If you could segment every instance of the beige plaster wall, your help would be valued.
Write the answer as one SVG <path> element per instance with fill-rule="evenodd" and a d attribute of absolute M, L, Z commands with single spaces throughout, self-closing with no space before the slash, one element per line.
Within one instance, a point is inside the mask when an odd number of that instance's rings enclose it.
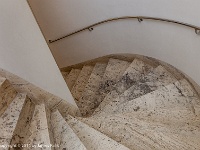
<path fill-rule="evenodd" d="M 188 75 L 200 85 L 200 58 L 200 36 L 196 35 L 193 30 L 182 26 L 162 22 L 144 21 L 140 23 L 136 20 L 127 20 L 123 21 L 114 22 L 96 27 L 92 32 L 86 31 L 82 33 L 62 40 L 56 43 L 50 45 L 51 50 L 60 68 L 64 67 L 106 55 L 120 53 L 129 53 L 150 56 L 166 62 L 176 67 Z M 34 13 L 47 40 L 51 40 L 57 38 L 81 28 L 102 20 L 114 17 L 127 16 L 148 16 L 166 18 L 188 23 L 200 26 L 200 12 L 199 8 L 200 4 L 200 0 L 128 0 L 69 0 L 29 0 L 34 12 Z"/>
<path fill-rule="evenodd" d="M 0 68 L 4 69 L 16 75 L 37 86 L 63 99 L 76 106 L 76 105 L 61 74 L 51 53 L 44 39 L 36 22 L 28 4 L 26 0 L 1 0 L 0 11 Z"/>

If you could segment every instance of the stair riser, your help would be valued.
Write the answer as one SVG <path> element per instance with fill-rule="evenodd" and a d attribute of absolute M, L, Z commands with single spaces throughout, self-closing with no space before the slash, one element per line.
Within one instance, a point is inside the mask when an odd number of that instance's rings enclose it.
<path fill-rule="evenodd" d="M 58 149 L 56 146 L 55 150 L 61 150 L 65 149 L 76 150 L 86 150 L 85 146 L 83 144 L 77 136 L 70 127 L 65 120 L 61 115 L 58 110 L 51 114 L 51 122 L 54 138 L 54 142 L 59 145 Z"/>
<path fill-rule="evenodd" d="M 7 108 L 5 112 L 1 115 L 0 122 L 0 136 L 1 134 L 0 145 L 2 145 L 9 146 L 13 136 L 14 132 L 15 129 L 19 120 L 20 113 L 24 105 L 25 99 L 26 99 L 25 95 L 19 94 L 15 97 L 15 98 L 10 104 Z M 5 149 L 7 150 L 10 148 L 8 147 Z"/>
<path fill-rule="evenodd" d="M 159 66 L 147 75 L 145 76 L 141 79 L 134 83 L 134 85 L 133 85 L 122 94 L 120 96 L 118 93 L 111 95 L 113 94 L 108 95 L 107 99 L 105 99 L 105 103 L 107 103 L 108 104 L 104 107 L 101 107 L 101 112 L 106 113 L 111 113 L 115 110 L 116 110 L 119 105 L 123 104 L 139 97 L 147 94 L 151 92 L 161 88 L 169 84 L 177 81 L 168 71 L 163 68 L 164 67 Z M 97 111 L 96 110 L 95 115 L 100 115 L 99 112 L 98 108 Z M 110 101 L 108 100 L 113 99 Z"/>
<path fill-rule="evenodd" d="M 10 104 L 15 97 L 16 97 L 17 93 L 16 91 L 8 81 L 9 80 L 5 80 L 4 82 L 0 87 L 0 117 L 6 109 Z"/>
<path fill-rule="evenodd" d="M 11 145 L 16 145 L 14 144 L 18 145 L 18 149 L 19 148 L 23 145 L 21 144 L 26 144 L 25 142 L 25 138 L 28 136 L 29 132 L 28 133 L 30 125 L 33 115 L 35 107 L 35 106 L 29 98 L 26 98 L 25 103 L 19 117 L 19 121 L 17 123 L 13 136 L 11 143 Z M 14 150 L 14 148 L 9 149 L 12 150 Z"/>
<path fill-rule="evenodd" d="M 49 129 L 50 128 L 48 122 L 48 114 L 47 116 L 48 111 L 45 107 L 44 103 L 39 105 L 36 105 L 35 108 L 32 120 L 31 119 L 31 124 L 30 124 L 28 137 L 26 137 L 25 143 L 30 145 L 31 146 L 36 146 L 38 149 L 38 145 L 39 145 L 46 148 L 48 150 L 52 150 L 55 148 L 51 147 L 46 147 L 47 144 L 47 146 L 50 146 L 51 144 L 53 145 L 54 143 L 51 143 L 51 133 Z M 25 147 L 27 148 L 23 148 L 23 150 L 28 150 L 31 148 L 29 147 Z"/>

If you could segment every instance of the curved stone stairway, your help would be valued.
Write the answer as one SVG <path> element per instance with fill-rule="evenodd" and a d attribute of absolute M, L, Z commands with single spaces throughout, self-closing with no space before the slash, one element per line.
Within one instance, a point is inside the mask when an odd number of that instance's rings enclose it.
<path fill-rule="evenodd" d="M 136 58 L 131 62 L 112 58 L 105 62 L 98 62 L 94 65 L 87 64 L 80 68 L 76 67 L 67 72 L 62 72 L 64 77 L 82 115 L 83 116 L 73 116 L 66 113 L 62 110 L 55 109 L 51 111 L 43 104 L 38 105 L 33 103 L 31 99 L 26 94 L 18 93 L 5 78 L 0 78 L 0 149 L 44 149 L 67 150 L 163 150 L 200 150 L 200 101 L 197 94 L 188 81 L 184 78 L 178 78 L 160 65 L 155 66 Z"/>

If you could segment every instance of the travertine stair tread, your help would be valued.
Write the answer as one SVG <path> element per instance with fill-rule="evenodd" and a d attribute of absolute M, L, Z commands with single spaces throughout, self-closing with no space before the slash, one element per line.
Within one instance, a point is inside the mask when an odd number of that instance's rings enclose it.
<path fill-rule="evenodd" d="M 136 150 L 200 150 L 200 100 L 198 95 L 194 89 L 188 81 L 178 76 L 179 82 L 170 72 L 176 71 L 167 67 L 170 71 L 169 73 L 163 66 L 152 65 L 157 68 L 155 68 L 139 59 L 134 59 L 131 63 L 123 60 L 110 58 L 108 63 L 96 63 L 95 66 L 86 65 L 81 69 L 73 69 L 69 72 L 61 72 L 80 110 L 80 112 L 63 101 L 54 104 L 54 99 L 50 98 L 49 103 L 53 101 L 53 113 L 44 104 L 36 105 L 24 94 L 17 94 L 17 92 L 6 78 L 0 76 L 0 146 L 5 145 L 25 144 L 28 146 L 34 146 L 35 148 L 31 147 L 17 148 L 20 149 L 47 149 L 52 150 L 55 148 L 47 147 L 56 144 L 55 150 L 63 150 L 67 149 L 72 150 L 127 150 L 131 149 Z M 75 118 L 68 114 L 69 109 L 74 111 L 70 114 L 77 117 Z M 7 150 L 15 150 L 15 148 L 6 147 Z M 79 117 L 81 112 L 83 116 L 88 118 Z"/>
<path fill-rule="evenodd" d="M 96 101 L 95 106 L 96 107 L 101 103 L 104 98 L 110 91 L 117 82 L 118 81 L 122 78 L 123 74 L 128 67 L 131 63 L 129 62 L 117 59 L 111 59 L 113 58 L 109 59 L 105 72 L 102 79 L 102 82 L 99 84 L 98 91 L 96 94 L 95 101 Z"/>
<path fill-rule="evenodd" d="M 45 108 L 46 118 L 48 130 L 49 136 L 48 136 L 50 140 L 50 142 L 53 146 L 54 144 L 56 149 L 59 145 L 56 145 L 58 144 L 54 142 L 54 138 L 53 131 L 51 123 L 51 110 L 45 105 L 44 104 Z M 54 147 L 51 147 L 51 149 L 54 149 Z"/>
<path fill-rule="evenodd" d="M 101 94 L 107 94 L 117 82 L 118 81 L 121 79 L 124 73 L 131 63 L 126 61 L 124 61 L 117 59 L 111 59 L 113 58 L 109 59 L 109 61 L 104 74 L 103 76 L 103 80 L 101 84 L 100 85 L 99 89 Z"/>
<path fill-rule="evenodd" d="M 5 82 L 6 78 L 0 76 L 0 86 Z"/>
<path fill-rule="evenodd" d="M 78 107 L 71 104 L 64 100 L 63 100 L 53 109 L 52 110 L 58 109 L 59 111 L 62 115 L 63 116 L 67 115 L 68 114 L 69 114 L 73 116 L 82 116 Z"/>
<path fill-rule="evenodd" d="M 198 95 L 191 85 L 186 79 L 183 79 L 178 82 L 174 82 L 176 83 L 174 84 L 181 94 L 182 95 L 188 99 L 188 100 L 191 104 L 193 110 L 195 114 L 199 116 L 200 114 L 200 100 Z"/>
<path fill-rule="evenodd" d="M 15 97 L 16 97 L 17 93 L 16 91 L 7 79 L 1 77 L 0 93 L 0 117 L 2 113 L 3 114 L 6 109 L 10 104 Z"/>
<path fill-rule="evenodd" d="M 113 112 L 114 113 L 125 113 L 130 112 L 134 110 L 139 111 L 151 111 L 155 113 L 157 111 L 156 110 L 172 108 L 176 108 L 178 107 L 183 108 L 190 109 L 191 112 L 196 113 L 194 112 L 199 112 L 199 110 L 195 110 L 194 103 L 197 107 L 197 103 L 199 103 L 199 99 L 196 97 L 187 97 L 189 96 L 183 94 L 181 86 L 180 82 L 182 82 L 183 81 L 178 81 L 174 83 L 166 86 L 150 93 L 143 96 L 129 101 L 125 103 L 123 103 L 117 106 Z M 176 85 L 178 85 L 179 83 L 179 86 Z"/>
<path fill-rule="evenodd" d="M 0 134 L 1 136 L 0 141 L 0 145 L 9 145 L 11 141 L 13 134 L 19 118 L 21 110 L 22 110 L 26 97 L 26 95 L 24 94 L 17 94 L 17 95 L 10 104 L 7 108 L 5 112 L 0 116 Z"/>
<path fill-rule="evenodd" d="M 120 80 L 112 87 L 111 92 L 108 93 L 103 101 L 98 107 L 96 111 L 98 111 L 102 109 L 110 100 L 110 99 L 114 99 L 116 98 L 126 90 L 129 88 L 136 82 L 140 79 L 141 79 L 147 74 L 154 69 L 153 68 L 151 65 L 150 65 L 138 59 L 134 59 L 133 61 L 128 67 L 123 74 Z"/>
<path fill-rule="evenodd" d="M 129 88 L 137 81 L 143 77 L 151 71 L 153 70 L 153 67 L 150 65 L 140 60 L 136 59 L 133 60 L 133 61 L 125 71 L 123 74 L 122 78 L 114 85 L 114 90 L 118 91 L 116 92 L 120 94 L 122 93 Z"/>
<path fill-rule="evenodd" d="M 169 108 L 171 109 L 167 109 L 157 110 L 157 112 L 152 112 L 148 111 L 142 112 L 136 112 L 133 110 L 132 112 L 121 114 L 107 114 L 99 116 L 93 116 L 89 118 L 82 118 L 84 119 L 78 118 L 92 126 L 91 122 L 92 123 L 96 123 L 95 128 L 98 129 L 99 125 L 102 127 L 101 122 L 105 122 L 106 125 L 106 120 L 113 120 L 113 118 L 118 117 L 123 118 L 122 120 L 126 118 L 130 119 L 129 120 L 129 124 L 134 126 L 137 122 L 137 127 L 142 126 L 147 127 L 148 125 L 151 129 L 156 130 L 163 133 L 165 132 L 170 133 L 177 135 L 177 134 L 182 137 L 192 137 L 194 142 L 198 143 L 198 140 L 195 141 L 195 139 L 199 139 L 200 135 L 200 129 L 199 131 L 200 126 L 199 122 L 200 120 L 199 116 L 197 116 L 192 112 L 188 109 L 178 108 Z M 125 120 L 124 121 L 124 126 L 128 125 L 127 124 Z M 99 124 L 98 126 L 97 124 L 98 122 Z M 165 129 L 167 128 L 168 130 Z"/>
<path fill-rule="evenodd" d="M 199 146 L 198 141 L 194 139 L 199 139 L 200 135 L 200 131 L 198 131 L 198 135 L 192 133 L 194 132 L 189 129 L 187 130 L 186 131 L 184 127 L 182 130 L 178 128 L 172 128 L 174 127 L 168 128 L 160 124 L 151 123 L 142 121 L 133 117 L 132 118 L 128 116 L 121 114 L 115 114 L 111 115 L 104 115 L 96 117 L 86 118 L 78 118 L 82 121 L 99 131 L 107 135 L 113 139 L 132 149 L 142 150 L 149 149 L 154 149 L 158 150 L 163 149 L 169 149 L 173 150 L 175 149 L 179 150 L 185 149 L 183 150 L 192 149 L 196 149 L 200 148 L 200 144 Z M 185 137 L 189 140 L 187 141 L 183 140 L 184 136 Z"/>
<path fill-rule="evenodd" d="M 93 69 L 87 84 L 85 88 L 85 90 L 89 90 L 95 92 L 98 90 L 99 84 L 101 80 L 102 82 L 102 78 L 105 72 L 105 70 L 107 66 L 107 64 L 105 63 L 96 63 Z"/>
<path fill-rule="evenodd" d="M 154 130 L 154 131 L 158 131 L 165 134 L 173 134 L 170 137 L 172 138 L 174 136 L 179 138 L 179 140 L 184 141 L 188 144 L 197 145 L 194 147 L 199 147 L 200 149 L 199 137 L 200 139 L 200 129 L 199 131 L 200 126 L 199 122 L 200 120 L 199 116 L 194 115 L 190 110 L 177 108 L 174 109 L 170 108 L 172 109 L 161 110 L 163 114 L 164 112 L 165 114 L 164 118 L 162 114 L 160 115 L 156 115 L 151 112 L 140 112 L 142 113 L 133 112 L 125 114 L 114 114 L 116 115 L 123 116 L 123 118 L 128 118 L 129 120 L 137 122 L 138 126 L 140 125 L 147 126 Z M 184 140 L 187 139 L 186 141 Z"/>
<path fill-rule="evenodd" d="M 82 95 L 83 90 L 84 92 L 85 87 L 88 82 L 90 76 L 94 67 L 92 66 L 83 66 L 83 67 L 73 87 L 71 91 L 72 94 L 74 98 L 77 103 L 78 107 L 79 105 L 79 100 Z"/>
<path fill-rule="evenodd" d="M 107 64 L 105 63 L 96 63 L 88 81 L 87 85 L 86 85 L 83 93 L 79 101 L 81 105 L 79 105 L 79 108 L 82 114 L 83 115 L 87 115 L 92 113 L 97 106 L 95 106 L 99 104 L 97 103 L 96 103 L 98 95 L 98 90 L 100 82 L 101 84 L 102 78 L 103 77 Z"/>
<path fill-rule="evenodd" d="M 122 144 L 131 149 L 136 150 L 149 150 L 156 149 L 162 150 L 163 148 L 161 147 L 153 141 L 146 138 L 146 135 L 145 135 L 139 131 L 134 129 L 132 124 L 125 121 L 124 122 L 124 118 L 116 118 L 122 120 L 115 120 L 114 116 L 108 116 L 109 119 L 106 118 L 108 117 L 102 116 L 94 119 L 86 118 L 81 120 L 92 127 L 108 136 L 118 142 Z M 140 131 L 144 132 L 143 130 Z M 104 120 L 104 121 L 101 120 L 105 119 Z M 130 126 L 128 125 L 131 124 Z"/>
<path fill-rule="evenodd" d="M 176 78 L 175 78 L 165 69 L 161 66 L 159 66 L 153 70 L 148 74 L 141 79 L 136 82 L 132 86 L 119 96 L 117 96 L 117 98 L 112 99 L 112 97 L 116 97 L 117 93 L 115 92 L 112 93 L 107 95 L 100 106 L 96 110 L 94 113 L 95 115 L 98 114 L 106 112 L 106 113 L 111 112 L 122 103 L 125 103 L 129 101 L 142 96 L 146 94 L 156 90 L 162 87 L 177 81 Z M 114 96 L 111 94 L 115 94 L 115 96 Z"/>
<path fill-rule="evenodd" d="M 67 83 L 69 89 L 70 91 L 73 87 L 81 71 L 80 69 L 72 69 L 69 74 L 65 79 Z"/>
<path fill-rule="evenodd" d="M 51 150 L 51 147 L 45 147 L 45 145 L 50 146 L 52 144 L 53 146 L 53 143 L 51 143 L 51 139 L 50 139 L 48 123 L 46 112 L 46 109 L 44 104 L 40 104 L 35 106 L 35 110 L 31 122 L 29 129 L 30 135 L 31 136 L 27 137 L 25 142 L 26 144 L 30 144 L 30 146 L 36 146 L 37 149 L 44 149 Z M 25 147 L 24 150 L 30 149 L 30 147 Z M 38 145 L 41 145 L 41 147 L 38 147 Z"/>
<path fill-rule="evenodd" d="M 179 82 L 175 82 L 175 86 L 178 88 L 182 95 L 183 95 L 189 98 L 190 97 L 198 97 L 197 93 L 196 93 L 191 85 L 186 79 L 181 79 L 183 80 L 179 80 Z"/>
<path fill-rule="evenodd" d="M 125 116 L 127 116 L 134 117 L 141 120 L 151 123 L 156 123 L 166 125 L 168 126 L 179 127 L 187 126 L 188 124 L 192 127 L 198 126 L 197 123 L 200 119 L 199 116 L 198 116 L 191 111 L 191 109 L 187 108 L 177 107 L 173 108 L 161 109 L 159 109 L 155 111 L 147 111 L 149 110 L 143 111 L 138 111 L 134 110 L 130 112 L 126 113 L 118 113 Z M 94 117 L 95 119 L 95 116 Z"/>
<path fill-rule="evenodd" d="M 129 150 L 128 148 L 120 144 L 103 134 L 85 124 L 78 120 L 70 116 L 69 115 L 66 119 L 67 122 L 77 135 L 83 143 L 86 146 L 87 150 L 104 150 L 102 149 L 111 150 Z"/>
<path fill-rule="evenodd" d="M 71 150 L 86 150 L 86 148 L 83 144 L 78 137 L 67 123 L 63 117 L 61 115 L 57 109 L 56 111 L 51 114 L 51 122 L 53 130 L 55 143 L 59 145 L 59 147 L 54 149 L 59 150 L 64 150 L 62 149 Z"/>
<path fill-rule="evenodd" d="M 23 109 L 21 111 L 19 118 L 19 120 L 15 128 L 15 130 L 13 134 L 12 140 L 10 144 L 13 145 L 18 145 L 19 148 L 21 147 L 19 145 L 26 144 L 25 142 L 25 138 L 28 136 L 29 132 L 28 133 L 30 125 L 33 115 L 35 109 L 35 105 L 30 98 L 26 97 L 26 99 L 24 103 Z M 11 148 L 8 150 L 15 150 L 15 148 Z"/>

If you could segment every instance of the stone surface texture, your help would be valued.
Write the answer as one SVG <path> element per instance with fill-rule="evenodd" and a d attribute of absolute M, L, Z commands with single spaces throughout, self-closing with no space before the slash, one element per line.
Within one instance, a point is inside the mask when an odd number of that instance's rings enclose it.
<path fill-rule="evenodd" d="M 67 72 L 61 71 L 61 75 L 62 74 L 64 79 L 66 80 L 66 79 L 70 72 Z"/>
<path fill-rule="evenodd" d="M 4 112 L 9 105 L 15 97 L 16 97 L 17 93 L 16 91 L 7 79 L 1 77 L 0 80 L 0 115 Z"/>
<path fill-rule="evenodd" d="M 189 110 L 194 113 L 196 112 L 196 111 L 193 104 L 199 101 L 194 97 L 195 98 L 187 98 L 189 97 L 183 95 L 183 93 L 178 86 L 174 85 L 178 83 L 178 81 L 173 84 L 171 84 L 157 90 L 143 96 L 129 101 L 125 103 L 119 104 L 113 112 L 114 113 L 128 113 L 134 111 L 144 111 L 155 113 L 160 113 L 164 116 L 162 117 L 165 117 L 165 114 L 161 111 L 159 111 L 163 109 L 165 110 L 172 109 L 176 110 L 177 109 L 185 109 Z M 175 112 L 174 115 L 176 115 Z M 159 110 L 158 112 L 156 111 Z"/>
<path fill-rule="evenodd" d="M 6 78 L 2 77 L 0 77 L 0 87 L 6 80 Z"/>
<path fill-rule="evenodd" d="M 123 74 L 123 76 L 121 78 L 113 87 L 103 100 L 95 111 L 96 112 L 100 111 L 103 107 L 109 103 L 111 99 L 115 99 L 116 98 L 126 90 L 129 88 L 141 79 L 147 74 L 154 69 L 153 68 L 151 65 L 147 64 L 140 60 L 136 59 L 134 59 L 134 60 L 125 71 Z"/>
<path fill-rule="evenodd" d="M 26 93 L 29 98 L 36 104 L 38 104 L 45 103 L 46 107 L 47 107 L 50 109 L 56 109 L 58 108 L 60 104 L 64 103 L 65 107 L 69 109 L 65 109 L 65 112 L 69 113 L 70 115 L 75 116 L 75 114 L 80 114 L 80 113 L 79 109 L 75 106 L 60 98 L 40 88 L 13 74 L 3 69 L 0 69 L 0 77 L 6 78 L 9 82 L 14 88 L 17 92 L 22 93 Z"/>
<path fill-rule="evenodd" d="M 82 104 L 79 103 L 79 100 L 81 97 L 86 85 L 88 82 L 88 81 L 93 69 L 93 66 L 84 66 L 81 71 L 71 91 L 72 94 L 78 106 Z"/>
<path fill-rule="evenodd" d="M 55 143 L 51 143 L 48 124 L 47 118 L 45 105 L 44 104 L 40 104 L 35 106 L 35 110 L 31 122 L 29 129 L 29 137 L 26 137 L 25 143 L 30 145 L 28 146 L 30 147 L 25 147 L 23 148 L 24 150 L 33 149 L 35 148 L 39 150 L 40 149 L 42 150 L 45 149 L 49 150 L 54 149 L 49 146 L 52 144 L 52 145 Z"/>
<path fill-rule="evenodd" d="M 130 62 L 120 60 L 116 59 L 109 59 L 109 61 L 104 74 L 103 77 L 102 83 L 100 84 L 99 91 L 102 95 L 109 93 L 110 91 L 113 87 L 122 77 L 126 69 L 129 67 L 130 63 Z"/>
<path fill-rule="evenodd" d="M 66 81 L 79 108 L 71 105 L 67 102 L 53 95 L 0 68 L 0 100 L 0 149 L 13 150 L 23 149 L 26 150 L 32 149 L 67 150 L 169 150 L 200 150 L 200 98 L 198 93 L 195 89 L 196 85 L 192 84 L 189 80 L 174 68 L 157 60 L 146 57 L 138 57 L 130 59 L 130 56 L 114 57 L 104 58 L 102 61 L 89 63 L 82 65 L 75 65 L 61 72 Z"/>
<path fill-rule="evenodd" d="M 119 94 L 123 93 L 126 89 L 130 88 L 133 84 L 143 77 L 151 71 L 153 70 L 153 67 L 151 65 L 147 64 L 140 60 L 136 59 L 134 59 L 134 60 L 125 71 L 123 74 L 122 78 L 114 85 L 114 90 L 116 90 Z"/>
<path fill-rule="evenodd" d="M 172 76 L 168 71 L 161 66 L 158 66 L 158 67 L 154 69 L 148 74 L 143 77 L 139 80 L 135 82 L 132 86 L 123 93 L 115 98 L 110 100 L 109 97 L 105 99 L 106 106 L 96 110 L 95 114 L 112 112 L 117 107 L 121 104 L 122 104 L 146 94 L 147 94 L 169 84 L 177 81 L 177 79 Z"/>
<path fill-rule="evenodd" d="M 191 128 L 187 128 L 185 127 L 179 128 L 177 128 L 173 126 L 171 128 L 162 124 L 157 124 L 139 120 L 134 117 L 126 116 L 128 115 L 119 114 L 115 114 L 113 115 L 100 116 L 97 118 L 88 118 L 80 119 L 84 122 L 97 130 L 101 132 L 120 143 L 131 149 L 136 150 L 134 149 L 141 150 L 153 150 L 151 149 L 160 150 L 172 150 L 177 149 L 184 150 L 193 149 L 191 150 L 198 149 L 200 148 L 200 147 L 198 139 L 199 139 L 200 135 L 198 130 L 192 131 L 190 131 L 195 129 Z"/>
<path fill-rule="evenodd" d="M 111 150 L 129 150 L 128 148 L 120 144 L 103 134 L 85 124 L 78 120 L 70 116 L 69 116 L 65 118 L 67 122 L 74 131 L 78 136 L 85 146 L 86 146 L 87 150 L 104 150 L 102 149 Z"/>
<path fill-rule="evenodd" d="M 96 95 L 95 100 L 95 105 L 94 109 L 96 109 L 100 104 L 108 93 L 113 89 L 115 85 L 122 77 L 125 71 L 129 66 L 132 63 L 125 61 L 124 61 L 117 59 L 111 59 L 113 58 L 109 59 L 104 75 L 103 75 L 101 83 L 99 85 L 97 93 L 94 95 Z"/>
<path fill-rule="evenodd" d="M 54 142 L 60 146 L 58 147 L 56 147 L 55 150 L 61 150 L 65 149 L 70 150 L 86 150 L 85 146 L 83 144 L 78 137 L 67 123 L 65 120 L 61 115 L 58 110 L 51 114 L 51 122 L 54 135 Z"/>
<path fill-rule="evenodd" d="M 26 95 L 21 94 L 17 94 L 17 95 L 6 109 L 6 110 L 0 117 L 0 145 L 9 146 L 11 141 L 14 134 L 14 131 L 17 125 L 20 115 L 20 113 L 23 107 L 26 97 Z M 8 150 L 10 148 L 8 147 L 4 148 Z"/>
<path fill-rule="evenodd" d="M 19 120 L 15 128 L 15 131 L 14 131 L 11 143 L 11 145 L 20 145 L 17 147 L 21 147 L 23 145 L 21 144 L 26 144 L 25 141 L 27 136 L 30 136 L 28 135 L 29 133 L 29 129 L 30 125 L 33 115 L 35 108 L 35 104 L 30 100 L 32 99 L 26 98 L 25 103 L 24 101 L 24 105 L 19 117 Z M 10 150 L 15 150 L 14 148 L 10 148 Z"/>
<path fill-rule="evenodd" d="M 88 115 L 92 114 L 94 110 L 99 104 L 98 102 L 97 104 L 97 98 L 100 96 L 98 91 L 100 83 L 102 82 L 102 80 L 107 64 L 105 63 L 97 63 L 94 67 L 94 68 L 91 74 L 87 84 L 85 87 L 84 91 L 80 99 L 79 100 L 79 108 L 80 110 L 82 115 Z"/>
<path fill-rule="evenodd" d="M 66 80 L 69 89 L 71 90 L 73 87 L 81 71 L 80 69 L 72 69 L 67 77 L 65 77 L 65 82 Z"/>

